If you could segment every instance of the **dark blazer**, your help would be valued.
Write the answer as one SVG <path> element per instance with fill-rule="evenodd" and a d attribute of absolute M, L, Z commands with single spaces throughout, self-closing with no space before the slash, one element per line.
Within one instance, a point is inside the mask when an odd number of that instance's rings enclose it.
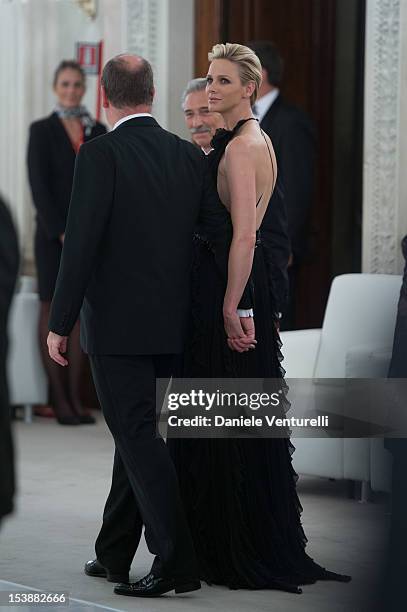
<path fill-rule="evenodd" d="M 402 239 L 402 250 L 405 261 L 404 273 L 400 293 L 393 346 L 392 355 L 388 376 L 392 378 L 407 378 L 407 235 Z"/>
<path fill-rule="evenodd" d="M 271 106 L 261 122 L 261 127 L 271 138 L 276 155 L 280 176 L 284 185 L 285 203 L 288 221 L 288 231 L 291 242 L 291 247 L 296 263 L 305 255 L 307 236 L 307 222 L 312 201 L 313 191 L 316 144 L 314 127 L 311 121 L 303 111 L 289 104 L 279 95 Z"/>
<path fill-rule="evenodd" d="M 28 151 L 28 170 L 33 199 L 37 214 L 37 231 L 46 239 L 58 239 L 65 230 L 72 185 L 76 155 L 68 136 L 57 114 L 53 112 L 49 117 L 33 122 L 30 127 Z M 85 133 L 85 142 L 106 132 L 105 126 L 97 122 L 88 135 Z"/>
<path fill-rule="evenodd" d="M 9 310 L 17 276 L 19 264 L 19 253 L 16 233 L 9 212 L 0 198 L 0 519 L 11 511 L 14 489 L 13 453 L 10 426 L 10 412 L 6 376 L 7 330 L 7 323 Z"/>
<path fill-rule="evenodd" d="M 274 314 L 284 311 L 288 300 L 289 283 L 287 269 L 291 248 L 288 232 L 287 214 L 285 206 L 285 200 L 284 187 L 279 172 L 276 184 L 260 228 L 261 236 L 267 268 L 271 293 L 271 300 Z"/>
<path fill-rule="evenodd" d="M 82 306 L 81 326 L 82 346 L 89 354 L 154 354 L 182 352 L 189 302 L 193 231 L 200 216 L 208 216 L 208 229 L 212 225 L 216 233 L 227 215 L 219 200 L 201 153 L 191 144 L 166 131 L 152 117 L 138 117 L 126 121 L 113 131 L 82 146 L 77 157 L 72 195 L 60 268 L 50 316 L 50 330 L 66 337 L 71 330 Z"/>

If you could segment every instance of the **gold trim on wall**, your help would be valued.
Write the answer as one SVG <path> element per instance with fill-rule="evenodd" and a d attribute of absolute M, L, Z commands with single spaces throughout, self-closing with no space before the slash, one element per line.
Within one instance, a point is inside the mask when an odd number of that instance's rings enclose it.
<path fill-rule="evenodd" d="M 97 13 L 97 0 L 76 0 L 77 3 L 91 19 L 95 18 Z"/>

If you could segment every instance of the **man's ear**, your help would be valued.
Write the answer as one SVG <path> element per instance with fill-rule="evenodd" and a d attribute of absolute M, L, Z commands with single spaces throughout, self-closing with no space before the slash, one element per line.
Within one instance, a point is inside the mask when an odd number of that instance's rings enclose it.
<path fill-rule="evenodd" d="M 268 78 L 268 74 L 267 70 L 263 67 L 262 70 L 262 83 L 269 83 Z"/>
<path fill-rule="evenodd" d="M 109 103 L 108 98 L 107 98 L 105 89 L 103 85 L 101 85 L 102 101 L 102 107 L 106 109 L 109 108 Z"/>

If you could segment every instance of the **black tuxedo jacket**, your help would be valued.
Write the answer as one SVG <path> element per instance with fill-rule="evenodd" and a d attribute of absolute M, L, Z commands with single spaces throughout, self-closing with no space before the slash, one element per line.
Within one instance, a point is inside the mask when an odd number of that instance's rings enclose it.
<path fill-rule="evenodd" d="M 30 129 L 27 159 L 30 184 L 34 203 L 37 213 L 37 231 L 42 238 L 46 240 L 58 239 L 65 231 L 67 217 L 71 192 L 76 155 L 68 136 L 56 112 L 31 124 Z M 106 132 L 105 126 L 97 122 L 89 134 L 84 136 L 85 142 Z"/>
<path fill-rule="evenodd" d="M 261 122 L 261 127 L 271 138 L 276 155 L 280 175 L 283 184 L 285 205 L 288 221 L 288 230 L 294 260 L 298 263 L 304 255 L 306 250 L 307 224 L 313 193 L 314 169 L 316 146 L 315 134 L 312 122 L 304 112 L 288 103 L 279 95 L 271 106 Z M 270 215 L 274 211 L 271 205 Z"/>
<path fill-rule="evenodd" d="M 193 231 L 200 219 L 206 217 L 206 227 L 217 231 L 228 218 L 226 210 L 221 206 L 206 164 L 200 153 L 193 145 L 162 129 L 152 117 L 136 117 L 121 124 L 113 131 L 82 145 L 77 158 L 70 207 L 60 268 L 50 315 L 50 330 L 65 336 L 69 334 L 81 310 L 81 339 L 84 350 L 91 354 L 157 354 L 182 352 L 189 302 Z"/>
<path fill-rule="evenodd" d="M 288 298 L 289 285 L 287 267 L 291 250 L 291 246 L 288 234 L 287 212 L 285 206 L 285 200 L 284 187 L 278 170 L 277 181 L 267 209 L 260 228 L 261 238 L 265 255 L 269 281 L 271 292 L 271 301 L 274 313 L 278 313 L 284 311 L 287 304 Z"/>
<path fill-rule="evenodd" d="M 6 376 L 7 328 L 8 314 L 16 280 L 19 263 L 19 256 L 16 233 L 9 212 L 0 199 L 0 519 L 12 510 L 12 503 L 14 488 L 13 453 L 10 426 L 10 412 Z"/>

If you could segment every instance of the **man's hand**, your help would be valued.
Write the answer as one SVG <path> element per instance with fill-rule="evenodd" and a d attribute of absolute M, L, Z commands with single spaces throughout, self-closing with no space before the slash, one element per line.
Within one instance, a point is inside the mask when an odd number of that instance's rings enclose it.
<path fill-rule="evenodd" d="M 66 336 L 61 336 L 53 332 L 49 332 L 47 340 L 47 344 L 50 357 L 57 363 L 62 366 L 68 366 L 68 361 L 61 355 L 66 354 L 68 337 Z"/>
<path fill-rule="evenodd" d="M 256 341 L 254 335 L 254 322 L 252 318 L 252 323 L 244 323 L 247 325 L 248 333 L 246 333 L 242 325 L 242 321 L 248 321 L 246 317 L 240 319 L 237 313 L 224 313 L 224 325 L 227 336 L 227 340 L 229 348 L 238 352 L 244 352 L 255 348 Z"/>

